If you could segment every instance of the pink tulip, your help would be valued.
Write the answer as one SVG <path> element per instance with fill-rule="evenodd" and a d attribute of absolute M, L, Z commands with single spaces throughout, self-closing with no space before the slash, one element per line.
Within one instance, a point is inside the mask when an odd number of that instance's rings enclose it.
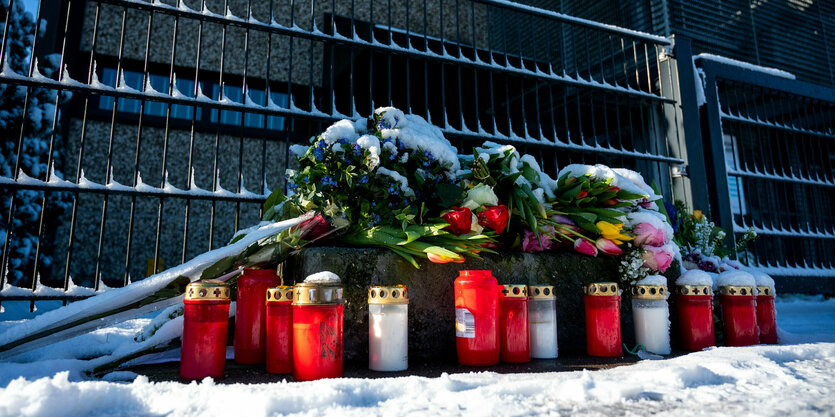
<path fill-rule="evenodd" d="M 586 239 L 578 238 L 574 243 L 574 248 L 577 252 L 588 255 L 596 257 L 598 253 L 597 247 Z"/>
<path fill-rule="evenodd" d="M 622 251 L 620 247 L 612 241 L 601 237 L 595 242 L 595 246 L 601 251 L 607 254 L 612 255 L 621 255 Z"/>
<path fill-rule="evenodd" d="M 522 242 L 522 248 L 524 252 L 538 252 L 550 249 L 553 243 L 552 237 L 547 233 L 539 232 L 539 240 L 536 235 L 536 234 L 529 230 L 525 230 Z M 540 246 L 539 241 L 541 238 L 542 246 Z M 543 228 L 547 231 L 548 227 L 547 226 Z M 553 234 L 553 228 L 549 231 Z"/>
<path fill-rule="evenodd" d="M 659 247 L 648 246 L 643 248 L 643 252 L 644 266 L 654 271 L 659 271 L 663 273 L 671 265 L 673 258 L 672 254 Z"/>
<path fill-rule="evenodd" d="M 634 241 L 637 247 L 653 246 L 658 247 L 664 245 L 664 234 L 662 230 L 649 223 L 640 223 L 633 228 L 633 230 L 635 237 Z"/>
<path fill-rule="evenodd" d="M 449 262 L 458 263 L 462 263 L 466 260 L 462 257 L 453 258 L 433 253 L 427 253 L 427 257 L 431 262 L 436 263 L 451 263 Z"/>

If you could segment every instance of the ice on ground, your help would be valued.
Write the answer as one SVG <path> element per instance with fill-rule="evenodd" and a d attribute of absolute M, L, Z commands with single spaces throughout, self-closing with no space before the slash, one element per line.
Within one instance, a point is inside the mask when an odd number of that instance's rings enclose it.
<path fill-rule="evenodd" d="M 341 282 L 341 280 L 339 276 L 329 271 L 323 271 L 308 276 L 304 281 L 306 283 L 329 284 L 337 284 Z"/>
<path fill-rule="evenodd" d="M 686 271 L 676 279 L 676 285 L 689 286 L 713 286 L 713 278 L 707 273 L 703 271 L 696 269 Z"/>

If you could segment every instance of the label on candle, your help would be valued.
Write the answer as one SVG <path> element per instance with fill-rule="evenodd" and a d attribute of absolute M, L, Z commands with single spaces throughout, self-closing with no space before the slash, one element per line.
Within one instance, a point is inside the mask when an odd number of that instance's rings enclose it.
<path fill-rule="evenodd" d="M 475 321 L 474 316 L 467 308 L 456 308 L 456 321 L 455 325 L 456 329 L 456 337 L 469 338 L 475 338 Z"/>

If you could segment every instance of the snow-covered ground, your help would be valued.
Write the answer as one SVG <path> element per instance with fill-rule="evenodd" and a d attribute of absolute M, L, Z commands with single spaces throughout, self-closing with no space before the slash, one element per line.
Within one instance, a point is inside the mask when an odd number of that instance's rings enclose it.
<path fill-rule="evenodd" d="M 119 343 L 131 335 L 131 330 L 148 322 L 127 323 L 117 329 L 99 331 L 74 344 L 73 348 L 46 347 L 25 358 L 34 362 L 23 364 L 0 363 L 0 408 L 0 416 L 204 416 L 331 415 L 335 416 L 410 415 L 652 415 L 835 415 L 835 300 L 794 297 L 779 300 L 777 307 L 783 345 L 736 348 L 716 348 L 667 360 L 649 360 L 608 370 L 528 374 L 498 374 L 489 372 L 445 375 L 438 378 L 406 377 L 387 379 L 338 379 L 296 383 L 218 385 L 209 379 L 200 383 L 150 382 L 145 377 L 127 373 L 113 373 L 104 379 L 132 382 L 80 381 L 78 373 L 58 371 L 72 368 L 73 361 L 109 344 Z"/>

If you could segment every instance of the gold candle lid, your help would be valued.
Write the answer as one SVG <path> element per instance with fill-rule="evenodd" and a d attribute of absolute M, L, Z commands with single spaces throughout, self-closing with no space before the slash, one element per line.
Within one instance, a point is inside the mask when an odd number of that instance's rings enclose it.
<path fill-rule="evenodd" d="M 185 300 L 196 301 L 230 301 L 231 292 L 229 285 L 224 282 L 216 280 L 201 280 L 190 283 L 186 287 Z"/>
<path fill-rule="evenodd" d="M 666 299 L 667 291 L 666 286 L 646 285 L 636 285 L 632 287 L 631 291 L 633 298 L 637 299 L 652 300 L 662 300 Z"/>
<path fill-rule="evenodd" d="M 538 299 L 554 299 L 556 298 L 554 290 L 554 286 L 550 285 L 528 285 L 528 293 L 531 298 Z"/>
<path fill-rule="evenodd" d="M 774 296 L 775 294 L 774 289 L 768 286 L 757 286 L 758 295 L 763 296 Z"/>
<path fill-rule="evenodd" d="M 591 283 L 584 286 L 583 289 L 584 294 L 592 296 L 618 296 L 618 287 L 617 283 L 611 282 L 603 282 L 599 283 Z"/>
<path fill-rule="evenodd" d="M 292 302 L 294 297 L 294 286 L 278 286 L 271 288 L 267 289 L 266 294 L 266 302 Z"/>
<path fill-rule="evenodd" d="M 527 285 L 521 284 L 523 285 L 515 284 L 511 284 L 509 285 L 501 285 L 500 296 L 507 298 L 526 298 L 528 295 L 528 290 Z"/>
<path fill-rule="evenodd" d="M 343 297 L 343 289 L 341 285 L 310 283 L 298 283 L 294 288 L 293 305 L 324 305 L 341 304 L 344 302 Z"/>
<path fill-rule="evenodd" d="M 393 286 L 372 286 L 369 288 L 368 299 L 368 304 L 383 305 L 399 305 L 408 304 L 408 290 L 406 286 L 402 285 L 395 285 Z"/>
<path fill-rule="evenodd" d="M 683 295 L 712 295 L 712 286 L 688 285 L 677 285 L 678 294 Z"/>
<path fill-rule="evenodd" d="M 723 286 L 719 288 L 720 295 L 731 296 L 752 296 L 754 295 L 752 286 Z"/>

